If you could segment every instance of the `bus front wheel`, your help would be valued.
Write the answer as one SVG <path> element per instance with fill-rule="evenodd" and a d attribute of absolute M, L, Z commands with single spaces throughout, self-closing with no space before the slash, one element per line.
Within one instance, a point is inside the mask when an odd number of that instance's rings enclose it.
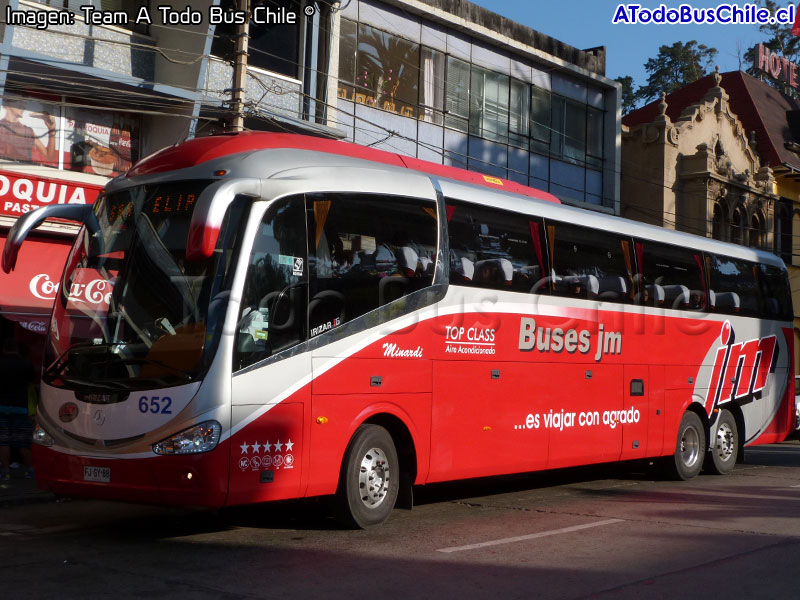
<path fill-rule="evenodd" d="M 699 474 L 702 468 L 706 450 L 706 438 L 704 426 L 699 417 L 691 411 L 687 411 L 682 418 L 678 432 L 675 451 L 668 464 L 672 475 L 676 478 L 682 480 L 688 480 Z"/>
<path fill-rule="evenodd" d="M 336 501 L 340 519 L 348 525 L 364 528 L 380 524 L 387 519 L 394 507 L 398 494 L 400 478 L 399 460 L 393 440 L 387 430 L 377 425 L 362 425 L 356 431 L 348 446 L 343 465 Z"/>
<path fill-rule="evenodd" d="M 706 461 L 706 466 L 709 471 L 718 474 L 726 474 L 732 471 L 737 461 L 739 446 L 739 439 L 736 421 L 732 413 L 728 410 L 723 409 L 719 414 L 716 431 L 716 435 L 711 438 L 709 445 L 709 455 Z"/>

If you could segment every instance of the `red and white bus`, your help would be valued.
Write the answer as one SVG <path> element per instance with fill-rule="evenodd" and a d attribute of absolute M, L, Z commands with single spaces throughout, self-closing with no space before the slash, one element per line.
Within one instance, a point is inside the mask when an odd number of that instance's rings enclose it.
<path fill-rule="evenodd" d="M 23 217 L 12 232 L 2 260 L 8 272 L 29 229 L 54 212 L 85 222 L 66 263 L 49 330 L 34 449 L 38 485 L 57 493 L 151 503 L 222 506 L 334 494 L 343 515 L 359 527 L 382 522 L 412 485 L 604 462 L 663 457 L 678 478 L 731 471 L 744 446 L 781 441 L 795 428 L 792 308 L 786 268 L 771 254 L 565 206 L 549 194 L 493 178 L 353 145 L 286 134 L 252 133 L 197 139 L 160 151 L 109 184 L 94 208 L 50 207 Z"/>

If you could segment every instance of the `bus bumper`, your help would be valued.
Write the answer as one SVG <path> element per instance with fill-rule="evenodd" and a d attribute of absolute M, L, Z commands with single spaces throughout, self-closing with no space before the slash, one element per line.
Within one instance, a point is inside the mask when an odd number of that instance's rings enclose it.
<path fill-rule="evenodd" d="M 50 448 L 36 445 L 32 447 L 37 487 L 60 495 L 93 498 L 146 504 L 220 507 L 224 505 L 227 497 L 229 444 L 223 443 L 211 452 L 195 455 L 167 456 L 127 459 L 112 459 L 66 454 Z M 103 481 L 91 481 L 87 479 L 99 479 Z"/>

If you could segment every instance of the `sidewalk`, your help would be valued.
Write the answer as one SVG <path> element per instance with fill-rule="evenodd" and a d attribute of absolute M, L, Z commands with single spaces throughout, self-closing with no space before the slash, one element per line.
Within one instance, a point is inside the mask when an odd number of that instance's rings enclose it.
<path fill-rule="evenodd" d="M 35 479 L 26 479 L 22 477 L 22 473 L 17 474 L 12 472 L 12 479 L 9 481 L 0 481 L 0 508 L 17 505 L 53 501 L 57 498 L 54 494 L 40 490 L 36 487 Z"/>

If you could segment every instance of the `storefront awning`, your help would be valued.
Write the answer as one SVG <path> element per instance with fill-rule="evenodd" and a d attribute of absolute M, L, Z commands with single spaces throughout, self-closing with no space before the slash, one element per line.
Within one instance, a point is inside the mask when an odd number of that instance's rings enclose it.
<path fill-rule="evenodd" d="M 68 252 L 72 244 L 72 240 L 54 238 L 49 240 L 28 240 L 23 244 L 15 270 L 8 274 L 0 271 L 0 315 L 17 322 L 24 328 L 39 333 L 45 332 Z M 5 246 L 7 233 L 3 231 L 0 235 L 0 254 Z"/>

